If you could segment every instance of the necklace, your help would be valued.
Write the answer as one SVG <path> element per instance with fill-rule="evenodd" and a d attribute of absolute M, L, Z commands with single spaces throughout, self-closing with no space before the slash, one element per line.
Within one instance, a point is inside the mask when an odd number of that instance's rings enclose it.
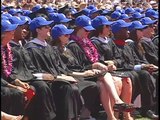
<path fill-rule="evenodd" d="M 98 51 L 97 50 L 93 44 L 92 45 L 91 40 L 87 39 L 89 38 L 81 39 L 78 37 L 73 35 L 71 38 L 74 38 L 72 39 L 76 41 L 76 44 L 77 42 L 84 51 L 86 56 L 89 60 L 90 61 L 93 63 L 97 62 L 99 59 Z"/>
<path fill-rule="evenodd" d="M 6 48 L 7 52 L 7 57 L 5 51 L 3 47 L 1 47 L 2 61 L 2 66 L 4 70 L 3 71 L 6 77 L 7 77 L 11 74 L 12 68 L 12 58 L 13 60 L 12 56 L 13 58 L 12 54 L 11 47 L 8 42 L 7 46 L 7 50 Z"/>

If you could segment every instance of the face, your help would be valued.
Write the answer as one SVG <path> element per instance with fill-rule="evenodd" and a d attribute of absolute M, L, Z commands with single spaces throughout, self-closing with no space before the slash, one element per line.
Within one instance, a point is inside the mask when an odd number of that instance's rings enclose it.
<path fill-rule="evenodd" d="M 111 30 L 110 26 L 106 25 L 104 25 L 103 28 L 102 35 L 105 35 L 103 36 L 108 37 L 110 35 L 111 31 Z"/>
<path fill-rule="evenodd" d="M 129 37 L 129 33 L 127 28 L 122 28 L 118 33 L 120 37 L 121 35 L 121 39 L 127 39 Z"/>
<path fill-rule="evenodd" d="M 70 19 L 72 19 L 72 14 L 70 12 L 66 14 L 66 17 Z"/>
<path fill-rule="evenodd" d="M 154 36 L 155 32 L 154 34 L 154 26 L 153 25 L 149 25 L 146 29 L 143 30 L 143 36 L 146 37 L 150 38 Z"/>
<path fill-rule="evenodd" d="M 18 26 L 15 32 L 14 39 L 17 40 L 24 40 L 26 36 L 27 36 L 29 32 L 27 28 L 28 25 L 20 25 L 22 26 Z"/>
<path fill-rule="evenodd" d="M 43 26 L 41 27 L 36 29 L 38 34 L 38 36 L 39 36 L 43 39 L 48 39 L 46 38 L 50 37 L 50 28 L 51 30 L 50 26 Z"/>
<path fill-rule="evenodd" d="M 61 35 L 59 38 L 59 39 L 61 42 L 62 47 L 63 45 L 67 45 L 69 40 L 70 35 Z"/>
<path fill-rule="evenodd" d="M 81 38 L 88 38 L 88 36 L 90 32 L 90 31 L 85 30 L 87 29 L 81 28 L 80 28 L 77 33 L 77 37 L 78 36 Z"/>
<path fill-rule="evenodd" d="M 8 31 L 6 32 L 5 32 L 1 35 L 3 36 L 2 39 L 2 45 L 5 46 L 12 38 L 13 40 L 14 32 L 16 31 Z"/>
<path fill-rule="evenodd" d="M 139 30 L 136 31 L 138 39 L 138 40 L 142 40 L 141 39 L 143 36 L 143 29 Z"/>

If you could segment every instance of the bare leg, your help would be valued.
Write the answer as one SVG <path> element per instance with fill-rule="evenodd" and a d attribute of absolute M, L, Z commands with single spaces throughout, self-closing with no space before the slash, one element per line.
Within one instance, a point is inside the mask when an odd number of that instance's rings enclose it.
<path fill-rule="evenodd" d="M 115 86 L 114 82 L 110 73 L 106 73 L 103 79 L 102 77 L 101 79 L 105 86 L 107 91 L 109 92 L 111 97 L 113 98 L 115 104 L 116 103 L 117 104 L 124 103 L 119 97 Z"/>
<path fill-rule="evenodd" d="M 122 90 L 122 78 L 113 76 L 112 77 L 114 81 L 115 86 L 118 94 L 120 97 Z M 118 120 L 119 118 L 119 112 L 114 111 L 114 115 Z M 114 104 L 114 103 L 112 100 L 112 108 Z"/>
<path fill-rule="evenodd" d="M 132 86 L 131 79 L 129 78 L 123 78 L 122 82 L 123 86 L 122 88 L 121 99 L 125 102 L 129 104 L 131 103 L 132 93 Z M 125 112 L 123 113 L 124 117 L 124 120 L 133 120 L 133 119 L 130 114 L 130 112 Z"/>
<path fill-rule="evenodd" d="M 100 92 L 101 102 L 104 108 L 106 113 L 107 113 L 107 120 L 117 120 L 114 115 L 114 113 L 113 108 L 111 104 L 113 101 L 111 97 L 109 95 L 108 91 L 107 91 L 105 86 L 103 82 L 99 81 L 97 82 L 100 86 Z"/>
<path fill-rule="evenodd" d="M 1 111 L 1 119 L 4 120 L 22 120 L 23 115 L 22 117 L 21 115 L 17 116 L 11 115 Z"/>

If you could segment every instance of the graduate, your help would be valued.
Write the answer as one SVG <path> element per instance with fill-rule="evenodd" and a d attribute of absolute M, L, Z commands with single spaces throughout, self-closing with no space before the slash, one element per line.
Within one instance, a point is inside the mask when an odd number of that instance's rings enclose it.
<path fill-rule="evenodd" d="M 1 102 L 2 104 L 1 109 L 3 112 L 7 112 L 8 114 L 17 115 L 23 115 L 25 112 L 25 105 L 24 92 L 25 92 L 30 88 L 29 84 L 23 82 L 15 79 L 11 81 L 10 79 L 11 71 L 12 73 L 13 63 L 13 56 L 12 54 L 10 45 L 8 43 L 13 37 L 14 36 L 14 32 L 18 25 L 16 24 L 12 24 L 7 20 L 2 20 L 2 27 L 1 31 L 2 37 L 1 35 L 2 40 L 1 45 L 2 64 L 1 83 Z"/>
<path fill-rule="evenodd" d="M 92 42 L 96 47 L 99 53 L 99 54 L 103 60 L 103 61 L 109 65 L 114 63 L 110 54 L 110 48 L 108 44 L 108 41 L 112 39 L 108 37 L 110 36 L 111 30 L 110 25 L 114 23 L 110 21 L 104 16 L 98 16 L 92 20 L 92 26 L 96 29 L 90 33 L 90 35 Z M 127 103 L 131 103 L 132 93 L 132 85 L 129 75 L 127 81 L 122 75 L 122 83 L 121 98 L 122 99 Z M 113 72 L 117 74 L 110 73 L 113 76 L 119 75 L 117 77 L 121 75 L 126 74 L 124 71 L 119 72 L 115 71 Z M 124 119 L 133 119 L 130 115 L 130 113 L 128 112 L 126 113 L 124 113 Z M 128 84 L 130 81 L 130 85 Z"/>
<path fill-rule="evenodd" d="M 147 60 L 145 56 L 145 51 L 143 47 L 141 42 L 143 35 L 143 30 L 144 30 L 149 26 L 147 25 L 142 25 L 142 23 L 138 21 L 133 21 L 131 25 L 132 26 L 128 26 L 130 27 L 128 28 L 130 32 L 129 37 L 130 35 L 130 39 L 131 39 L 135 42 L 131 42 L 129 45 L 135 52 L 140 61 L 141 64 L 146 64 L 144 65 L 149 67 L 146 67 L 146 70 L 150 72 L 150 73 L 156 80 L 156 99 L 154 100 L 158 101 L 158 76 L 159 72 L 158 70 L 158 66 L 153 65 L 155 64 L 150 64 Z M 157 110 L 157 104 L 159 103 L 156 103 L 155 107 Z"/>
<path fill-rule="evenodd" d="M 141 101 L 142 105 L 141 110 L 142 110 L 141 115 L 150 117 L 151 118 L 157 118 L 158 116 L 153 113 L 152 108 L 154 107 L 155 101 L 154 102 L 155 94 L 155 81 L 156 81 L 151 74 L 147 71 L 149 67 L 144 64 L 141 64 L 139 59 L 136 54 L 125 42 L 125 41 L 129 36 L 127 26 L 128 28 L 131 24 L 132 23 L 127 23 L 123 20 L 118 20 L 111 26 L 112 32 L 114 36 L 113 40 L 111 40 L 109 41 L 110 47 L 112 51 L 113 59 L 117 60 L 117 67 L 128 71 L 135 71 L 131 73 L 132 78 L 131 79 L 133 84 L 133 88 L 135 88 L 134 98 L 137 96 L 135 95 L 141 94 Z"/>
<path fill-rule="evenodd" d="M 29 21 L 23 20 L 22 20 L 18 17 L 12 17 L 9 19 L 12 23 L 17 24 L 18 24 L 18 26 L 15 30 L 14 36 L 12 40 L 8 43 L 10 44 L 13 56 L 13 67 L 12 72 L 10 76 L 11 79 L 15 79 L 20 80 L 31 85 L 35 87 L 36 91 L 36 94 L 29 107 L 28 114 L 29 119 L 32 120 L 46 120 L 55 118 L 55 107 L 52 93 L 50 87 L 49 88 L 50 83 L 47 82 L 50 80 L 47 73 L 42 74 L 42 77 L 40 81 L 39 78 L 40 77 L 38 72 L 34 66 L 31 60 L 27 51 L 28 50 L 25 50 L 22 43 L 25 43 L 25 38 L 28 34 L 26 26 L 27 26 L 28 22 Z"/>
<path fill-rule="evenodd" d="M 111 65 L 110 67 L 106 66 L 104 62 L 102 61 L 104 63 L 100 63 L 99 55 L 97 50 L 95 46 L 91 43 L 91 41 L 88 37 L 89 34 L 91 30 L 95 30 L 94 29 L 91 24 L 91 19 L 88 17 L 84 15 L 83 15 L 76 18 L 75 23 L 76 27 L 74 32 L 71 36 L 70 40 L 71 40 L 67 46 L 72 52 L 78 61 L 81 66 L 84 67 L 85 70 L 92 69 L 97 69 L 101 71 L 101 72 L 105 72 L 104 74 L 95 79 L 92 80 L 99 83 L 98 84 L 100 85 L 100 98 L 102 103 L 105 110 L 108 115 L 109 119 L 113 119 L 116 120 L 115 115 L 114 117 L 113 112 L 109 112 L 109 111 L 113 111 L 113 108 L 119 110 L 123 105 L 124 109 L 121 111 L 128 109 L 133 108 L 133 106 L 123 102 L 119 97 L 117 92 L 115 86 L 113 78 L 109 72 L 107 71 L 112 71 L 116 69 L 115 67 Z M 111 101 L 109 100 L 112 99 Z M 112 104 L 110 105 L 107 104 Z"/>
<path fill-rule="evenodd" d="M 157 45 L 156 47 L 152 41 L 153 36 L 155 33 L 154 28 L 154 24 L 158 21 L 156 20 L 152 20 L 148 17 L 143 18 L 141 19 L 141 23 L 144 25 L 148 25 L 148 27 L 144 28 L 143 33 L 143 37 L 141 39 L 141 43 L 145 51 L 145 56 L 148 62 L 150 63 L 158 66 L 158 54 Z"/>
<path fill-rule="evenodd" d="M 33 62 L 39 73 L 47 73 L 51 74 L 52 80 L 52 82 L 51 87 L 56 108 L 56 119 L 59 120 L 66 120 L 75 119 L 79 117 L 81 105 L 82 105 L 81 100 L 80 94 L 79 93 L 78 88 L 75 84 L 78 82 L 72 77 L 67 75 L 65 70 L 62 69 L 62 65 L 58 56 L 56 52 L 49 44 L 47 44 L 46 40 L 50 34 L 50 27 L 49 25 L 54 21 L 48 21 L 43 17 L 36 17 L 31 21 L 30 26 L 30 30 L 32 31 L 33 39 L 26 44 L 25 47 L 27 50 Z"/>
<path fill-rule="evenodd" d="M 61 24 L 54 26 L 51 31 L 51 35 L 53 39 L 52 44 L 54 46 L 54 50 L 58 49 L 57 50 L 62 60 L 65 64 L 64 64 L 70 72 L 68 74 L 78 79 L 79 80 L 77 84 L 80 92 L 84 100 L 84 108 L 82 108 L 82 111 L 80 117 L 82 119 L 88 119 L 92 116 L 91 115 L 95 117 L 98 114 L 99 110 L 98 108 L 100 104 L 99 99 L 99 88 L 96 83 L 86 78 L 88 77 L 92 77 L 97 74 L 91 70 L 86 70 L 86 71 L 81 67 L 71 51 L 65 46 L 68 44 L 70 35 L 74 30 L 75 29 L 68 29 L 65 25 Z M 84 116 L 85 112 L 86 114 L 88 110 L 88 116 L 86 115 Z"/>

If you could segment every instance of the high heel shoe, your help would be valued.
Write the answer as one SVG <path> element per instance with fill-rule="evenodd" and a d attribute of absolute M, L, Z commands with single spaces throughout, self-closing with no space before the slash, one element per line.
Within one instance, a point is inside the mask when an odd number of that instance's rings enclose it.
<path fill-rule="evenodd" d="M 119 104 L 115 104 L 113 107 L 114 111 L 121 112 L 130 112 L 134 110 L 135 108 L 133 104 L 130 104 L 123 103 Z"/>

